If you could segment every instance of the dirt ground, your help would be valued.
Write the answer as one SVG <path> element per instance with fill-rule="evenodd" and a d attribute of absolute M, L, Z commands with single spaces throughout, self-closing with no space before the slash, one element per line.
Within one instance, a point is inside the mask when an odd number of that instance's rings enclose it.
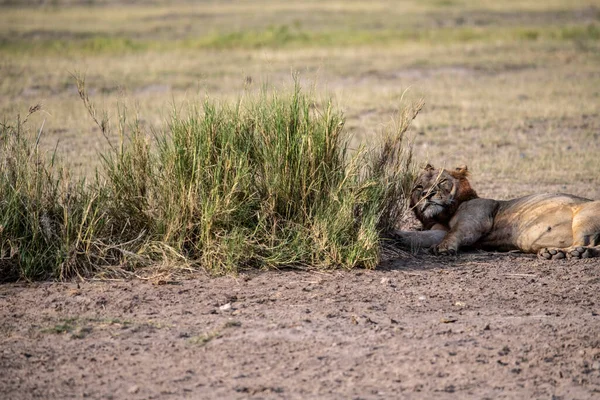
<path fill-rule="evenodd" d="M 296 270 L 246 273 L 235 277 L 212 278 L 199 274 L 191 279 L 174 282 L 133 281 L 14 284 L 0 286 L 0 397 L 4 399 L 44 398 L 153 399 L 180 398 L 479 398 L 591 399 L 600 397 L 600 265 L 598 259 L 544 262 L 529 255 L 479 252 L 448 258 L 404 255 L 384 263 L 379 269 L 326 273 Z"/>

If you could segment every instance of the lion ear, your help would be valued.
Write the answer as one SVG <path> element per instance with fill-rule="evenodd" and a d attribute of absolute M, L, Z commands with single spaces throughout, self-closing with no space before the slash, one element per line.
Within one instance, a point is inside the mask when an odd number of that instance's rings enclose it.
<path fill-rule="evenodd" d="M 424 168 L 424 170 L 428 171 L 430 170 L 434 170 L 434 167 L 430 164 L 428 163 Z"/>
<path fill-rule="evenodd" d="M 467 165 L 461 165 L 455 168 L 455 172 L 460 175 L 465 177 L 469 175 L 469 173 Z"/>

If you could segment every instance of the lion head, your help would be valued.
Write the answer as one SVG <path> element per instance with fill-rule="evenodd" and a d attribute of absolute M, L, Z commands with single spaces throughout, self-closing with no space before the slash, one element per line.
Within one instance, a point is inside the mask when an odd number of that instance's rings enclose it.
<path fill-rule="evenodd" d="M 461 203 L 478 197 L 476 193 L 471 187 L 467 179 L 468 175 L 468 170 L 466 166 L 460 166 L 453 170 L 437 169 L 428 164 L 418 176 L 411 192 L 410 205 L 416 216 L 422 223 L 425 229 L 429 229 L 434 225 L 438 223 L 447 225 Z"/>

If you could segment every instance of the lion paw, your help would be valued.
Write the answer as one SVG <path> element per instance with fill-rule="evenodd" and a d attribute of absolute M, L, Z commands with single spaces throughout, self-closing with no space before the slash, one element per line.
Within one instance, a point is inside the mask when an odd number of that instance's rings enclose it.
<path fill-rule="evenodd" d="M 551 248 L 543 248 L 538 252 L 538 256 L 545 259 L 550 260 L 555 260 L 564 259 L 567 257 L 565 251 L 561 249 Z"/>
<path fill-rule="evenodd" d="M 571 248 L 571 249 L 568 254 L 569 254 L 570 258 L 578 259 L 591 258 L 597 256 L 598 256 L 597 251 L 591 248 L 579 246 L 577 247 Z"/>
<path fill-rule="evenodd" d="M 445 256 L 456 255 L 457 251 L 454 249 L 439 245 L 440 246 L 435 246 L 431 247 L 429 251 L 433 254 L 437 256 Z"/>

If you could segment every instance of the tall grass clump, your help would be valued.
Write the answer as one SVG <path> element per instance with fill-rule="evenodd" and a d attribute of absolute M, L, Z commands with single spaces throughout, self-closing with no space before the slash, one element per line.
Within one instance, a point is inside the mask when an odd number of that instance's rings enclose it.
<path fill-rule="evenodd" d="M 97 111 L 87 95 L 84 80 L 78 79 L 79 94 L 92 119 L 96 122 L 109 145 L 108 150 L 99 155 L 101 163 L 94 179 L 88 182 L 72 178 L 67 170 L 57 163 L 55 153 L 42 152 L 38 147 L 44 124 L 37 132 L 25 129 L 26 120 L 0 124 L 0 279 L 64 279 L 75 275 L 88 276 L 95 273 L 136 272 L 138 267 L 157 263 L 168 269 L 182 266 L 205 269 L 216 274 L 236 272 L 245 268 L 275 268 L 285 266 L 305 266 L 315 268 L 375 268 L 380 258 L 382 241 L 404 211 L 405 195 L 412 178 L 411 150 L 404 135 L 422 105 L 404 110 L 394 127 L 382 133 L 376 146 L 349 151 L 343 115 L 329 103 L 320 107 L 296 85 L 293 91 L 286 95 L 266 91 L 229 105 L 209 100 L 181 114 L 175 110 L 163 129 L 150 133 L 144 131 L 137 119 L 127 120 L 127 110 L 120 107 L 117 122 L 119 142 L 115 143 L 107 113 Z M 33 106 L 30 115 L 40 109 Z"/>
<path fill-rule="evenodd" d="M 27 119 L 42 107 L 38 105 L 30 108 L 29 113 L 23 121 L 18 116 L 14 123 L 3 122 L 0 126 L 0 213 L 0 281 L 21 278 L 33 279 L 64 278 L 77 274 L 86 275 L 96 266 L 105 263 L 106 247 L 97 241 L 99 232 L 104 224 L 102 191 L 90 191 L 83 181 L 74 181 L 69 175 L 68 171 L 58 165 L 55 152 L 49 153 L 40 150 L 39 143 L 43 130 L 43 126 L 36 132 L 26 128 Z"/>
<path fill-rule="evenodd" d="M 350 154 L 343 116 L 329 104 L 321 109 L 296 86 L 289 96 L 263 93 L 257 97 L 244 99 L 233 105 L 206 100 L 200 109 L 192 107 L 185 116 L 175 111 L 165 129 L 154 134 L 155 143 L 151 145 L 135 123 L 125 136 L 129 145 L 116 148 L 103 159 L 109 197 L 113 203 L 109 208 L 123 213 L 119 220 L 134 230 L 148 232 L 147 248 L 159 253 L 175 255 L 178 259 L 216 273 L 227 273 L 250 267 L 264 268 L 297 265 L 325 268 L 375 267 L 379 259 L 381 239 L 392 227 L 403 210 L 403 194 L 411 178 L 410 149 L 403 136 L 419 109 L 406 110 L 396 129 L 383 135 L 382 144 L 372 149 L 364 148 Z"/>

